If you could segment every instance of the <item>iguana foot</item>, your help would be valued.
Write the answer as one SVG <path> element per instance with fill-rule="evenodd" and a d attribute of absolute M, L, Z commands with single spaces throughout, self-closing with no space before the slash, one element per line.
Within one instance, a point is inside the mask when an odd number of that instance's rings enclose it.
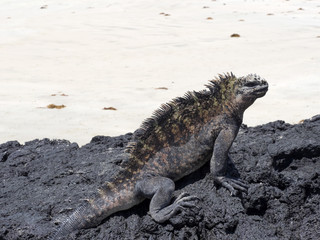
<path fill-rule="evenodd" d="M 247 184 L 241 180 L 237 179 L 233 179 L 228 177 L 221 176 L 219 177 L 215 177 L 215 182 L 222 186 L 226 188 L 230 191 L 232 196 L 238 195 L 237 194 L 238 190 L 239 191 L 248 193 L 248 188 L 249 188 Z"/>
<path fill-rule="evenodd" d="M 172 204 L 168 206 L 158 210 L 151 211 L 150 213 L 154 220 L 161 223 L 166 221 L 175 215 L 180 211 L 186 208 L 196 207 L 195 202 L 195 201 L 199 200 L 199 198 L 195 196 L 190 196 L 190 195 L 186 193 L 181 193 Z"/>

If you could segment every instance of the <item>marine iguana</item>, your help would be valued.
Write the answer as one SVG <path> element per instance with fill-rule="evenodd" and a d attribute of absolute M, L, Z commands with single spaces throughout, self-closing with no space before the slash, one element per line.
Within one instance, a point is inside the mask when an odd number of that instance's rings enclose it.
<path fill-rule="evenodd" d="M 193 207 L 197 197 L 183 193 L 170 205 L 175 187 L 174 181 L 178 180 L 203 166 L 210 159 L 210 170 L 216 182 L 229 190 L 233 195 L 238 191 L 247 191 L 248 186 L 240 180 L 227 177 L 227 166 L 228 152 L 237 134 L 243 119 L 243 113 L 256 99 L 264 96 L 268 90 L 268 82 L 256 75 L 252 74 L 238 78 L 231 73 L 222 75 L 212 80 L 206 85 L 207 89 L 198 92 L 194 91 L 187 92 L 184 97 L 175 98 L 170 102 L 162 105 L 159 109 L 155 111 L 152 117 L 144 121 L 141 126 L 134 134 L 132 142 L 127 145 L 126 156 L 128 160 L 122 171 L 115 177 L 103 185 L 98 191 L 97 196 L 87 201 L 69 217 L 51 239 L 61 239 L 66 237 L 75 230 L 96 226 L 104 219 L 115 212 L 131 208 L 147 198 L 151 199 L 149 208 L 151 216 L 155 221 L 161 223 L 166 221 L 185 208 Z"/>

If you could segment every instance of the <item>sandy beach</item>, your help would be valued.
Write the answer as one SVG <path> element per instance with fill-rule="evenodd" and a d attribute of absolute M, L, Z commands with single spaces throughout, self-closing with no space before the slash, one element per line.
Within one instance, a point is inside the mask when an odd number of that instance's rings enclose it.
<path fill-rule="evenodd" d="M 114 136 L 133 131 L 163 103 L 183 94 L 189 90 L 201 90 L 208 81 L 221 73 L 232 72 L 238 77 L 256 72 L 270 83 L 269 92 L 245 112 L 244 124 L 253 126 L 281 119 L 292 124 L 320 113 L 320 2 L 316 0 L 271 0 L 265 1 L 241 0 L 165 0 L 161 1 L 139 0 L 132 1 L 78 0 L 2 0 L 0 7 L 0 143 L 15 139 L 22 143 L 38 138 L 67 139 L 80 145 L 87 144 L 94 135 Z M 50 104 L 64 107 L 60 109 L 48 108 Z M 236 33 L 241 37 L 230 37 Z"/>

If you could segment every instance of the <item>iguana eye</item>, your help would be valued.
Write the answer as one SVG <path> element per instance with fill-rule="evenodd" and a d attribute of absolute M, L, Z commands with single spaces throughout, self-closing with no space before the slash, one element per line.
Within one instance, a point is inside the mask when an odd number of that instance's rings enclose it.
<path fill-rule="evenodd" d="M 256 82 L 248 82 L 244 84 L 246 85 L 244 86 L 249 87 L 253 87 L 257 85 Z"/>

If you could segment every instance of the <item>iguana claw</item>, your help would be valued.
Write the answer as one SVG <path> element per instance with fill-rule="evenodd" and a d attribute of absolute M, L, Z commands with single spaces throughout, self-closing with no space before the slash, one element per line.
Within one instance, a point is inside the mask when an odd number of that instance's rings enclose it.
<path fill-rule="evenodd" d="M 248 191 L 249 186 L 244 182 L 242 180 L 230 178 L 228 177 L 221 176 L 219 177 L 215 177 L 215 182 L 222 186 L 226 188 L 230 191 L 231 195 L 233 196 L 237 195 L 238 191 L 247 193 Z"/>
<path fill-rule="evenodd" d="M 199 198 L 195 196 L 190 196 L 189 194 L 185 193 L 181 193 L 172 204 L 162 209 L 155 212 L 151 212 L 152 217 L 158 222 L 162 223 L 177 214 L 177 212 L 182 210 L 183 209 L 196 207 L 194 201 L 199 200 Z"/>

